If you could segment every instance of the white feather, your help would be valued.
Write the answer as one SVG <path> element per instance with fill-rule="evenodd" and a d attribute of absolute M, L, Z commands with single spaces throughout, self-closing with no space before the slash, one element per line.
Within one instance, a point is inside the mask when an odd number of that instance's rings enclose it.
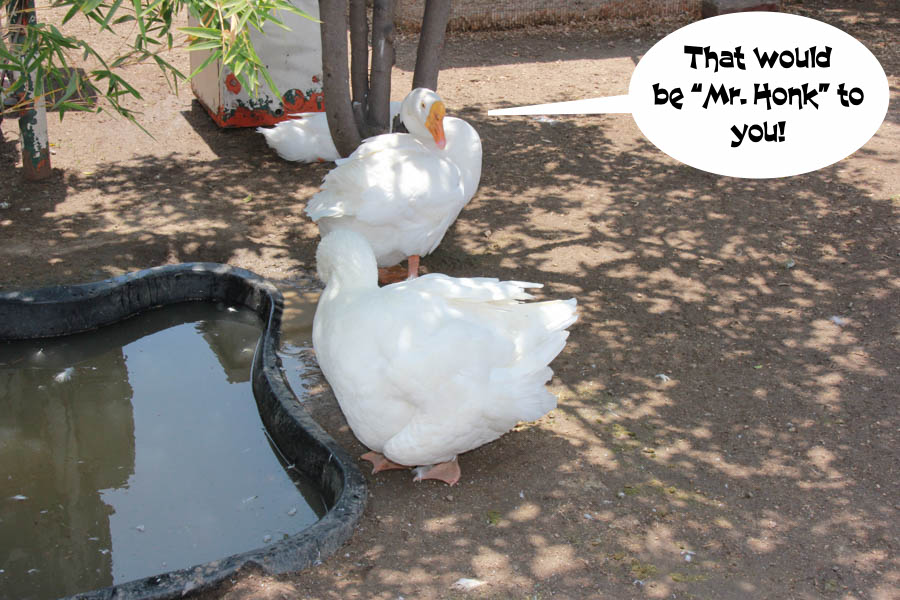
<path fill-rule="evenodd" d="M 68 367 L 55 375 L 54 378 L 55 382 L 59 383 L 63 383 L 68 382 L 71 380 L 75 370 L 74 367 Z"/>

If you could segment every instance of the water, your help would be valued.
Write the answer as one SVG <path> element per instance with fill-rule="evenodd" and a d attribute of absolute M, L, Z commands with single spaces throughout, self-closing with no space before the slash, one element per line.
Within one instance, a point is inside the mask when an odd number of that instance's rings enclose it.
<path fill-rule="evenodd" d="M 281 461 L 263 429 L 249 380 L 253 352 L 260 333 L 260 322 L 252 312 L 193 302 L 151 312 L 96 332 L 36 342 L 0 343 L 0 598 L 35 599 L 55 598 L 197 564 L 262 546 L 305 529 L 326 512 L 318 492 Z"/>
<path fill-rule="evenodd" d="M 313 319 L 319 296 L 319 292 L 307 292 L 291 289 L 282 290 L 284 298 L 284 309 L 282 321 L 279 355 L 282 361 L 282 369 L 289 384 L 296 394 L 302 396 L 302 391 L 308 387 L 310 376 L 317 368 L 312 361 L 312 329 Z"/>

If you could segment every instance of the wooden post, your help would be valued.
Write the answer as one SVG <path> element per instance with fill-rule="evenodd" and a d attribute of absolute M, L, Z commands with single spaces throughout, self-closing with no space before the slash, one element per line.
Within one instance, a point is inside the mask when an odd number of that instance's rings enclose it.
<path fill-rule="evenodd" d="M 21 91 L 19 125 L 22 144 L 23 173 L 26 180 L 37 181 L 49 178 L 51 171 L 45 101 L 42 94 L 35 98 L 37 80 L 33 71 L 28 77 Z M 10 0 L 7 6 L 11 31 L 13 35 L 13 47 L 21 47 L 25 39 L 25 27 L 36 23 L 36 16 L 34 0 Z"/>

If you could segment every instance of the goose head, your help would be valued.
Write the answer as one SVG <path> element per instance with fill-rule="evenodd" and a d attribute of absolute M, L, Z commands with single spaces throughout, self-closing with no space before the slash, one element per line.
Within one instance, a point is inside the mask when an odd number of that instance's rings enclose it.
<path fill-rule="evenodd" d="M 399 115 L 403 123 L 411 134 L 421 141 L 433 140 L 435 145 L 440 149 L 444 149 L 447 143 L 443 126 L 443 120 L 446 112 L 443 101 L 434 91 L 424 88 L 416 88 L 406 96 L 402 104 Z"/>
<path fill-rule="evenodd" d="M 368 241 L 359 233 L 346 229 L 337 229 L 323 236 L 316 251 L 316 263 L 318 276 L 326 285 L 326 293 L 330 287 L 335 291 L 357 288 L 377 287 L 377 265 L 374 253 Z"/>

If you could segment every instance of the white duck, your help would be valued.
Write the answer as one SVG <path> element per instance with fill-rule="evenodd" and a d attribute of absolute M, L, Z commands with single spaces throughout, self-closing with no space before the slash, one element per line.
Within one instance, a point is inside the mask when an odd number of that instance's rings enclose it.
<path fill-rule="evenodd" d="M 350 230 L 337 230 L 324 236 L 316 254 L 319 277 L 326 283 L 314 317 L 313 342 L 317 359 L 355 436 L 372 451 L 361 457 L 374 463 L 374 471 L 417 466 L 415 479 L 439 479 L 453 485 L 460 477 L 457 455 L 497 439 L 521 420 L 535 420 L 556 406 L 556 397 L 543 385 L 553 376 L 548 364 L 565 347 L 569 327 L 576 319 L 576 299 L 525 303 L 520 301 L 532 298 L 524 289 L 542 287 L 537 283 L 501 282 L 493 278 L 454 278 L 438 273 L 378 288 L 376 258 L 364 237 Z"/>
<path fill-rule="evenodd" d="M 391 267 L 409 258 L 408 273 L 411 278 L 417 276 L 419 257 L 433 252 L 461 210 L 474 195 L 480 181 L 482 158 L 481 140 L 476 131 L 463 120 L 445 116 L 445 107 L 439 96 L 431 90 L 419 88 L 410 92 L 401 105 L 400 118 L 410 133 L 395 133 L 376 136 L 365 141 L 348 158 L 336 160 L 337 166 L 325 176 L 320 192 L 313 196 L 306 207 L 306 213 L 319 227 L 322 236 L 335 229 L 346 228 L 359 232 L 368 240 L 374 251 L 379 267 Z"/>
<path fill-rule="evenodd" d="M 259 127 L 255 130 L 264 136 L 269 147 L 275 150 L 283 160 L 308 163 L 334 161 L 341 157 L 334 145 L 327 122 L 327 118 L 324 112 L 291 113 L 292 119 L 280 122 L 270 128 Z M 390 116 L 391 122 L 400 111 L 401 102 L 390 102 Z"/>

